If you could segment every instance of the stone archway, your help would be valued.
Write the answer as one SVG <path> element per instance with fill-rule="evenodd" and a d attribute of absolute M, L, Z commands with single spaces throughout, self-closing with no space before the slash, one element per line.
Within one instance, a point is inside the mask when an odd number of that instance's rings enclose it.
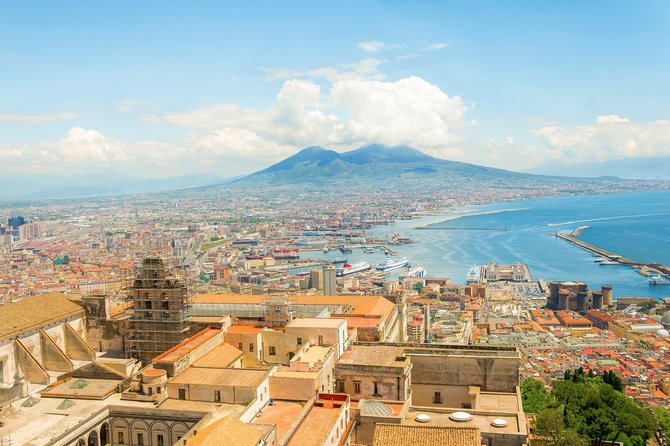
<path fill-rule="evenodd" d="M 100 445 L 102 446 L 106 446 L 111 443 L 110 440 L 110 427 L 108 423 L 104 423 L 101 425 L 100 432 Z"/>
<path fill-rule="evenodd" d="M 98 432 L 94 430 L 90 433 L 88 437 L 87 446 L 100 446 Z"/>

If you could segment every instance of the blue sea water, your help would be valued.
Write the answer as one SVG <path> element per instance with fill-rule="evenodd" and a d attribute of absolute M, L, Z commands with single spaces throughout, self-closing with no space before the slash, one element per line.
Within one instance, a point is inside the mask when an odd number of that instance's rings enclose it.
<path fill-rule="evenodd" d="M 570 281 L 584 281 L 592 288 L 598 288 L 603 284 L 612 284 L 614 296 L 649 296 L 657 298 L 670 296 L 670 286 L 653 286 L 648 284 L 647 279 L 625 265 L 598 265 L 590 253 L 554 236 L 555 231 L 568 232 L 580 226 L 588 226 L 579 238 L 633 260 L 670 265 L 670 191 L 647 191 L 630 193 L 587 196 L 567 196 L 507 202 L 456 209 L 446 214 L 401 221 L 389 225 L 373 228 L 372 233 L 382 238 L 390 234 L 399 233 L 408 236 L 418 243 L 395 247 L 399 254 L 409 257 L 413 265 L 423 266 L 432 277 L 450 277 L 454 283 L 464 283 L 468 266 L 495 261 L 501 263 L 521 262 L 528 265 L 535 279 Z M 379 251 L 368 255 L 357 249 L 349 256 L 350 262 L 367 261 L 373 266 L 384 257 Z M 419 230 L 415 228 L 424 225 L 449 229 Z M 468 228 L 499 228 L 500 230 L 466 229 Z M 342 255 L 338 252 L 319 257 Z"/>

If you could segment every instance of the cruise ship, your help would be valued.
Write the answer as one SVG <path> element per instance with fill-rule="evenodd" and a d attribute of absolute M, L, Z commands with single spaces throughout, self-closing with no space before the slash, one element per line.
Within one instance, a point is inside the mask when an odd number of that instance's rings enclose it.
<path fill-rule="evenodd" d="M 376 269 L 380 271 L 388 271 L 403 267 L 409 263 L 409 259 L 405 257 L 388 257 L 381 263 L 377 264 Z"/>
<path fill-rule="evenodd" d="M 469 284 L 475 283 L 479 283 L 480 277 L 480 271 L 481 267 L 476 265 L 472 265 L 468 270 L 468 272 L 466 278 L 466 282 Z"/>
<path fill-rule="evenodd" d="M 664 276 L 658 275 L 654 275 L 648 278 L 648 280 L 650 284 L 655 285 L 670 285 L 670 278 Z"/>
<path fill-rule="evenodd" d="M 336 268 L 336 276 L 342 277 L 361 272 L 369 270 L 371 267 L 369 263 L 365 262 L 350 264 L 345 263 L 341 268 Z"/>

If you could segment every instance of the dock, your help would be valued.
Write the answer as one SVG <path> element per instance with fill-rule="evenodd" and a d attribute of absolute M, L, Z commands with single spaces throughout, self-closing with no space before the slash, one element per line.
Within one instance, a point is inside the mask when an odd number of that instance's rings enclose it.
<path fill-rule="evenodd" d="M 619 264 L 637 268 L 642 271 L 642 275 L 649 275 L 658 274 L 670 278 L 670 267 L 656 263 L 647 263 L 635 261 L 599 247 L 588 243 L 578 239 L 575 234 L 580 234 L 586 227 L 580 227 L 568 234 L 556 232 L 555 236 L 565 240 L 591 253 L 610 260 Z"/>

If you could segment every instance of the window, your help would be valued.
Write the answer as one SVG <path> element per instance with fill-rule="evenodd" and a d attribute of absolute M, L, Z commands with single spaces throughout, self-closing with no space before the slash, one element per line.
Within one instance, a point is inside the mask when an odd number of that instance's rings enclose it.
<path fill-rule="evenodd" d="M 318 338 L 318 345 L 321 346 L 323 345 L 323 335 L 319 335 Z"/>
<path fill-rule="evenodd" d="M 148 389 L 148 395 L 152 395 L 153 393 L 153 389 L 154 388 L 150 387 Z"/>
<path fill-rule="evenodd" d="M 289 361 L 293 359 L 295 355 L 295 353 L 291 352 L 289 352 L 288 355 Z"/>
<path fill-rule="evenodd" d="M 161 394 L 162 390 L 161 387 L 156 387 L 156 392 L 157 394 Z"/>
<path fill-rule="evenodd" d="M 275 346 L 269 346 L 269 355 L 273 356 L 277 354 L 276 353 Z"/>
<path fill-rule="evenodd" d="M 374 395 L 376 396 L 380 396 L 379 389 L 379 383 L 375 382 L 374 383 Z"/>
<path fill-rule="evenodd" d="M 303 343 L 303 341 L 301 337 L 298 337 L 297 340 L 297 345 L 302 345 Z"/>
<path fill-rule="evenodd" d="M 344 387 L 344 382 L 340 380 L 337 380 L 336 383 L 336 392 L 340 393 L 344 393 L 345 392 Z"/>
<path fill-rule="evenodd" d="M 358 394 L 361 393 L 361 382 L 359 381 L 354 381 L 354 393 Z"/>
<path fill-rule="evenodd" d="M 4 361 L 0 361 L 0 383 L 3 383 L 4 381 Z"/>
<path fill-rule="evenodd" d="M 253 343 L 249 343 L 249 352 L 254 352 L 254 345 Z"/>
<path fill-rule="evenodd" d="M 238 345 L 239 350 L 243 350 L 243 343 L 241 342 L 239 342 Z"/>
<path fill-rule="evenodd" d="M 152 317 L 152 311 L 146 311 L 146 313 L 145 318 L 148 319 L 152 319 L 153 315 Z"/>
<path fill-rule="evenodd" d="M 442 402 L 441 392 L 434 392 L 434 394 L 433 403 L 437 404 L 441 404 Z"/>
<path fill-rule="evenodd" d="M 122 444 L 124 444 L 124 432 L 120 431 L 117 434 L 117 443 Z"/>
<path fill-rule="evenodd" d="M 215 390 L 214 393 L 214 401 L 217 402 L 221 402 L 221 394 L 220 390 Z"/>
<path fill-rule="evenodd" d="M 186 389 L 178 389 L 178 398 L 181 400 L 185 400 L 186 398 Z"/>
<path fill-rule="evenodd" d="M 157 437 L 157 446 L 164 446 L 164 436 L 162 434 L 158 434 Z"/>
<path fill-rule="evenodd" d="M 138 433 L 137 436 L 137 444 L 140 445 L 144 445 L 144 434 L 142 433 Z"/>

